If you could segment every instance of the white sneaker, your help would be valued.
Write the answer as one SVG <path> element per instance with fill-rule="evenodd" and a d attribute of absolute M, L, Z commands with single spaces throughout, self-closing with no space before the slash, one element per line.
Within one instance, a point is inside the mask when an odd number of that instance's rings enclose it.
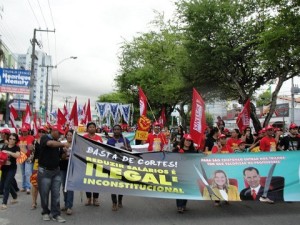
<path fill-rule="evenodd" d="M 49 214 L 44 214 L 42 215 L 43 221 L 50 221 L 50 217 Z"/>
<path fill-rule="evenodd" d="M 67 215 L 72 215 L 72 209 L 68 208 L 66 212 Z"/>
<path fill-rule="evenodd" d="M 67 221 L 62 217 L 59 215 L 55 217 L 52 217 L 52 220 L 56 221 L 60 223 L 63 223 Z"/>
<path fill-rule="evenodd" d="M 266 197 L 261 197 L 260 196 L 259 201 L 268 203 L 273 204 L 274 204 L 274 201 Z"/>

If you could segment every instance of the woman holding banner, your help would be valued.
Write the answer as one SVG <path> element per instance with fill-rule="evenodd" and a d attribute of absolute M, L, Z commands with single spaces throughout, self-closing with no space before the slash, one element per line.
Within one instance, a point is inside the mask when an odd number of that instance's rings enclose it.
<path fill-rule="evenodd" d="M 96 134 L 96 126 L 95 122 L 91 122 L 93 121 L 87 123 L 87 134 L 84 135 L 84 137 L 92 140 L 95 141 L 103 143 L 103 141 L 101 137 Z M 94 206 L 98 206 L 100 205 L 99 200 L 99 193 L 96 193 L 86 192 L 86 195 L 87 199 L 85 205 L 85 206 L 89 206 L 92 205 L 92 201 Z M 93 196 L 93 200 L 92 198 Z"/>
<path fill-rule="evenodd" d="M 130 141 L 122 135 L 122 129 L 120 125 L 114 125 L 113 128 L 113 137 L 108 139 L 107 144 L 122 149 L 129 151 L 132 151 L 130 144 Z M 118 209 L 123 207 L 122 203 L 123 195 L 119 195 L 113 194 L 111 195 L 112 203 L 112 209 L 113 211 L 117 211 Z"/>
<path fill-rule="evenodd" d="M 181 140 L 180 144 L 173 150 L 173 152 L 182 153 L 197 153 L 196 149 L 195 151 L 194 143 L 190 134 L 184 134 L 182 139 Z M 176 199 L 176 201 L 177 209 L 178 213 L 183 213 L 186 209 L 187 200 L 185 199 Z"/>
<path fill-rule="evenodd" d="M 61 211 L 65 211 L 67 215 L 71 215 L 72 213 L 73 202 L 74 196 L 74 192 L 69 190 L 66 190 L 65 192 L 65 187 L 67 172 L 68 165 L 71 148 L 73 134 L 73 130 L 69 130 L 66 135 L 66 139 L 69 146 L 68 148 L 63 149 L 61 156 L 60 165 L 59 163 L 60 169 L 62 189 L 64 198 L 64 207 L 61 208 Z"/>

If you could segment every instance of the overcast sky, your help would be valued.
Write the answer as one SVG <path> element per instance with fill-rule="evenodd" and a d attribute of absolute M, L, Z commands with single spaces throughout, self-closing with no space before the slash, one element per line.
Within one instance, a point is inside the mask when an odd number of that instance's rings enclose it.
<path fill-rule="evenodd" d="M 77 56 L 77 60 L 67 60 L 60 64 L 53 72 L 53 83 L 61 85 L 58 91 L 54 96 L 54 102 L 57 107 L 63 107 L 64 98 L 71 96 L 70 101 L 74 101 L 76 96 L 80 104 L 84 104 L 90 97 L 92 106 L 99 95 L 114 91 L 114 80 L 119 68 L 118 60 L 117 56 L 120 51 L 121 43 L 125 40 L 130 40 L 140 32 L 147 32 L 150 27 L 150 23 L 155 17 L 155 10 L 164 13 L 166 18 L 171 18 L 175 10 L 174 0 L 110 0 L 108 1 L 100 0 L 0 0 L 0 12 L 2 19 L 0 17 L 0 34 L 2 39 L 6 44 L 14 53 L 25 54 L 30 46 L 30 40 L 33 36 L 33 32 L 34 28 L 47 29 L 51 30 L 56 29 L 55 33 L 37 32 L 37 39 L 43 43 L 43 51 L 52 56 L 54 65 L 66 58 L 72 56 Z"/>

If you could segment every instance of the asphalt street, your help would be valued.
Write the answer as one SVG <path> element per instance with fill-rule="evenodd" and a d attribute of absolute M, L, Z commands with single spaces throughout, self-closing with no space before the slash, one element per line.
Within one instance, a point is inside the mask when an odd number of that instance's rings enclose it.
<path fill-rule="evenodd" d="M 90 206 L 84 206 L 85 194 L 80 192 L 75 192 L 73 215 L 60 214 L 67 220 L 66 224 L 87 225 L 102 224 L 127 225 L 151 225 L 155 224 L 174 225 L 179 225 L 199 224 L 212 225 L 216 224 L 221 225 L 225 224 L 236 225 L 263 225 L 267 224 L 278 225 L 295 225 L 300 223 L 300 203 L 296 202 L 290 203 L 282 203 L 270 204 L 258 202 L 232 202 L 228 205 L 223 205 L 219 207 L 215 207 L 211 201 L 188 201 L 187 205 L 188 209 L 184 214 L 177 213 L 176 209 L 175 200 L 169 199 L 161 199 L 125 196 L 123 202 L 124 207 L 115 212 L 110 209 L 112 205 L 109 193 L 100 193 L 100 207 Z M 53 224 L 58 222 L 52 221 L 42 221 L 40 203 L 36 210 L 31 210 L 31 196 L 20 192 L 18 197 L 19 203 L 12 205 L 8 204 L 8 209 L 0 211 L 0 225 L 26 225 Z M 20 185 L 20 170 L 16 177 Z"/>

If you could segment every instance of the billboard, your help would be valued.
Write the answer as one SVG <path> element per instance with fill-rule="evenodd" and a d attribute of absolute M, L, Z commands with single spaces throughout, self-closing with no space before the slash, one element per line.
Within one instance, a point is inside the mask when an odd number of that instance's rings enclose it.
<path fill-rule="evenodd" d="M 29 85 L 31 72 L 28 70 L 9 69 L 7 68 L 0 68 L 0 92 L 8 93 L 21 94 L 29 94 L 30 92 Z"/>

